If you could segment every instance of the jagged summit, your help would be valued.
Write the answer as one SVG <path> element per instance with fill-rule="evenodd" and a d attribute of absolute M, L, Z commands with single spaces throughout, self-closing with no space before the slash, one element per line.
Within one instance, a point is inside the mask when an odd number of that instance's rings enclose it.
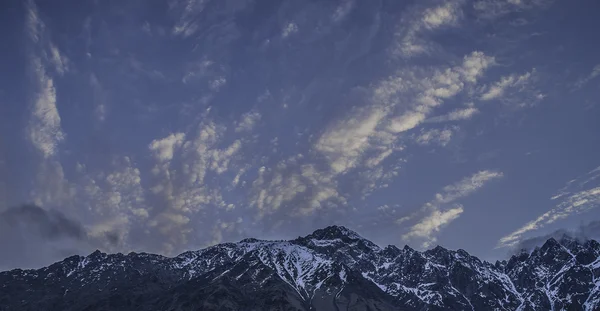
<path fill-rule="evenodd" d="M 88 257 L 94 257 L 103 255 L 106 254 L 100 251 L 101 250 L 96 249 L 96 250 L 88 255 Z"/>
<path fill-rule="evenodd" d="M 309 238 L 321 240 L 335 240 L 333 239 L 349 240 L 347 239 L 354 240 L 363 239 L 358 233 L 343 226 L 334 225 L 323 228 L 315 230 L 312 234 L 305 237 Z"/>
<path fill-rule="evenodd" d="M 195 251 L 189 251 L 172 258 L 145 253 L 107 254 L 97 251 L 87 256 L 73 256 L 39 270 L 13 270 L 0 273 L 0 310 L 148 310 L 152 309 L 203 310 L 343 310 L 351 300 L 357 310 L 599 310 L 600 302 L 600 244 L 593 240 L 581 241 L 570 238 L 550 239 L 541 247 L 512 256 L 509 260 L 492 264 L 482 261 L 462 250 L 451 250 L 438 246 L 422 253 L 407 246 L 401 249 L 392 245 L 381 248 L 344 226 L 330 226 L 291 241 L 268 241 L 249 238 L 236 243 L 226 243 Z"/>

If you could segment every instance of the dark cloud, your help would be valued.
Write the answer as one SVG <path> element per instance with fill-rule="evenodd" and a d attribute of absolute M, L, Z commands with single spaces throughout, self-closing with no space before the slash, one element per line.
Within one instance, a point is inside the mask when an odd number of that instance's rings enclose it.
<path fill-rule="evenodd" d="M 513 254 L 523 250 L 529 251 L 534 249 L 536 247 L 543 245 L 548 239 L 553 238 L 557 239 L 557 240 L 566 235 L 581 241 L 584 241 L 592 239 L 596 240 L 600 238 L 600 219 L 589 223 L 580 225 L 577 229 L 559 229 L 548 234 L 537 236 L 522 240 L 510 253 Z"/>
<path fill-rule="evenodd" d="M 37 268 L 62 259 L 67 256 L 75 254 L 85 254 L 106 243 L 113 244 L 119 241 L 113 234 L 108 234 L 100 239 L 90 237 L 84 226 L 77 221 L 68 217 L 59 211 L 55 210 L 47 210 L 33 204 L 27 204 L 6 209 L 0 212 L 0 259 L 0 270 L 16 268 Z"/>

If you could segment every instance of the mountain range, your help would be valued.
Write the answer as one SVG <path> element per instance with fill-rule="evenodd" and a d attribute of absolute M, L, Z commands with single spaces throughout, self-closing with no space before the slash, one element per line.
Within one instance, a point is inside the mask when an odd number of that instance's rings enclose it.
<path fill-rule="evenodd" d="M 171 257 L 145 253 L 107 254 L 97 251 L 87 256 L 72 256 L 44 268 L 33 270 L 17 269 L 0 273 L 0 310 L 302 310 L 577 310 L 600 310 L 600 243 L 593 240 L 579 241 L 566 235 L 559 239 L 552 238 L 531 251 L 523 251 L 506 260 L 493 263 L 481 260 L 463 250 L 452 251 L 439 246 L 421 253 L 407 246 L 401 249 L 391 245 L 383 248 L 342 226 L 330 226 L 303 237 L 287 241 L 274 241 L 246 239 L 236 243 L 225 243 Z"/>

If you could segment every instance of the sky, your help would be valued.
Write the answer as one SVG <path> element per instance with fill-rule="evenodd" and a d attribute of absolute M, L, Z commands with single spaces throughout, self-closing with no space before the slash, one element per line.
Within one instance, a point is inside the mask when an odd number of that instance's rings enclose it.
<path fill-rule="evenodd" d="M 149 252 L 170 255 L 245 238 L 292 239 L 329 225 L 343 225 L 382 246 L 391 244 L 423 250 L 440 245 L 452 249 L 463 249 L 485 260 L 503 259 L 518 246 L 555 232 L 577 231 L 600 218 L 600 56 L 598 1 L 502 0 L 395 1 L 373 0 L 250 1 L 246 0 L 86 1 L 2 1 L 0 12 L 0 69 L 0 269 L 41 267 L 73 254 L 85 255 L 96 249 L 108 252 Z"/>

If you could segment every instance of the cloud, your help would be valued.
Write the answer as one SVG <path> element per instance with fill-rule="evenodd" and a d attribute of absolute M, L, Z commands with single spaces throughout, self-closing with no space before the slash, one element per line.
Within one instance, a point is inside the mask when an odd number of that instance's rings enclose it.
<path fill-rule="evenodd" d="M 53 64 L 54 68 L 59 75 L 62 75 L 69 70 L 69 60 L 65 55 L 61 54 L 60 50 L 54 44 L 50 42 L 49 47 L 50 54 L 49 57 L 51 63 Z"/>
<path fill-rule="evenodd" d="M 421 134 L 416 137 L 416 143 L 423 145 L 437 144 L 441 146 L 446 146 L 451 139 L 453 134 L 453 132 L 457 129 L 453 128 L 443 129 L 444 130 L 436 129 L 431 129 L 421 132 Z"/>
<path fill-rule="evenodd" d="M 189 37 L 198 31 L 199 27 L 197 18 L 204 9 L 209 0 L 176 0 L 169 2 L 169 9 L 176 17 L 178 19 L 172 29 L 173 35 L 185 37 Z"/>
<path fill-rule="evenodd" d="M 424 121 L 426 117 L 426 113 L 419 111 L 410 111 L 406 113 L 391 120 L 389 128 L 391 132 L 395 133 L 399 133 L 407 131 L 412 129 L 416 127 Z M 428 109 L 429 111 L 429 107 L 425 106 L 420 106 L 424 108 Z"/>
<path fill-rule="evenodd" d="M 557 221 L 568 217 L 574 214 L 578 214 L 586 212 L 600 204 L 600 187 L 596 187 L 588 190 L 578 192 L 568 196 L 555 208 L 539 216 L 539 217 L 513 232 L 501 238 L 498 243 L 497 248 L 513 246 L 520 242 L 521 237 L 530 231 L 534 231 L 542 228 Z"/>
<path fill-rule="evenodd" d="M 259 112 L 255 111 L 251 111 L 242 115 L 241 119 L 237 125 L 235 129 L 236 132 L 248 132 L 252 130 L 260 120 L 262 116 Z"/>
<path fill-rule="evenodd" d="M 533 71 L 519 76 L 515 75 L 504 76 L 497 82 L 493 85 L 488 88 L 488 89 L 481 97 L 482 100 L 491 100 L 501 98 L 508 89 L 513 87 L 520 88 L 527 84 L 531 77 Z"/>
<path fill-rule="evenodd" d="M 537 8 L 543 8 L 552 3 L 552 0 L 481 0 L 473 2 L 473 7 L 478 17 L 487 20 L 493 20 L 506 15 L 511 12 L 529 10 Z"/>
<path fill-rule="evenodd" d="M 596 220 L 582 225 L 574 229 L 559 229 L 547 234 L 528 238 L 521 240 L 512 247 L 511 253 L 517 253 L 523 250 L 530 251 L 536 247 L 543 245 L 548 239 L 552 238 L 559 240 L 566 236 L 572 238 L 582 241 L 593 239 L 600 239 L 600 221 Z"/>
<path fill-rule="evenodd" d="M 44 30 L 45 26 L 43 22 L 40 18 L 38 12 L 36 4 L 33 0 L 27 0 L 27 7 L 26 26 L 29 38 L 35 45 L 41 40 L 42 33 Z"/>
<path fill-rule="evenodd" d="M 185 74 L 182 79 L 183 84 L 187 84 L 196 79 L 205 77 L 211 73 L 212 68 L 216 67 L 214 61 L 210 60 L 205 57 L 200 61 L 193 62 L 190 64 L 186 65 L 186 69 Z"/>
<path fill-rule="evenodd" d="M 150 85 L 180 88 L 174 102 L 161 103 L 166 99 L 145 94 L 139 100 L 149 99 L 153 106 L 161 108 L 174 130 L 148 138 L 142 147 L 130 145 L 121 153 L 98 157 L 80 153 L 83 149 L 65 143 L 66 136 L 60 125 L 68 130 L 72 124 L 61 107 L 63 93 L 56 90 L 59 73 L 77 75 L 75 59 L 65 58 L 67 50 L 48 44 L 48 29 L 32 22 L 31 38 L 37 42 L 35 53 L 44 70 L 54 93 L 55 128 L 60 135 L 38 140 L 50 142 L 37 150 L 48 150 L 48 164 L 39 171 L 54 178 L 39 179 L 48 191 L 37 186 L 34 196 L 39 203 L 71 201 L 78 216 L 95 221 L 87 233 L 93 237 L 113 231 L 121 242 L 114 250 L 144 249 L 168 254 L 209 241 L 213 243 L 226 240 L 244 228 L 304 222 L 313 226 L 320 218 L 333 219 L 332 215 L 350 214 L 370 203 L 359 201 L 374 192 L 381 199 L 379 189 L 391 187 L 417 143 L 446 145 L 453 136 L 455 127 L 423 127 L 423 123 L 467 120 L 479 111 L 474 107 L 442 106 L 472 96 L 486 70 L 495 64 L 494 57 L 478 51 L 452 58 L 450 50 L 440 59 L 412 64 L 377 58 L 372 68 L 377 70 L 351 80 L 335 65 L 326 77 L 318 77 L 309 85 L 295 84 L 294 79 L 310 75 L 311 63 L 298 63 L 307 73 L 287 75 L 285 68 L 265 66 L 262 59 L 253 59 L 246 72 L 228 73 L 232 47 L 215 44 L 230 40 L 232 12 L 207 12 L 237 6 L 240 2 L 227 2 L 222 5 L 196 0 L 169 1 L 171 39 L 190 47 L 177 59 L 171 59 L 162 79 L 144 79 L 163 75 L 146 66 L 153 59 L 138 55 L 124 56 L 133 69 L 148 75 L 135 80 L 142 87 Z M 318 14 L 279 16 L 281 23 L 269 30 L 256 32 L 257 44 L 273 33 L 295 40 L 299 34 L 312 42 L 323 41 L 319 36 L 347 32 L 334 58 L 342 64 L 354 64 L 373 51 L 367 41 L 375 33 L 387 34 L 390 21 L 378 9 L 354 16 L 357 1 L 339 1 Z M 416 25 L 412 34 L 398 28 L 399 39 L 406 38 L 429 53 L 435 45 L 428 35 L 458 25 L 463 17 L 461 1 L 442 1 L 430 8 L 419 3 L 400 26 Z M 127 114 L 110 120 L 113 111 L 110 102 L 124 100 L 137 94 L 115 94 L 124 98 L 108 98 L 102 75 L 84 75 L 93 95 L 95 118 L 119 123 L 129 118 Z M 280 111 L 274 120 L 253 108 L 231 123 L 217 120 L 230 118 L 240 107 L 234 107 L 240 98 L 256 99 L 256 89 L 266 92 L 257 99 L 261 108 L 289 105 L 289 109 Z M 459 216 L 456 206 L 432 199 L 438 209 L 425 209 L 420 217 L 431 216 L 429 223 L 438 223 L 431 235 L 440 231 L 444 224 Z M 234 93 L 223 91 L 236 80 L 246 79 L 249 72 L 266 72 L 270 78 L 254 80 L 256 87 L 242 88 Z M 346 19 L 357 17 L 372 26 L 359 32 L 346 24 Z M 206 103 L 209 95 L 218 111 L 215 115 L 194 113 Z M 304 31 L 305 17 L 325 27 L 316 32 Z M 277 150 L 268 145 L 273 136 L 263 135 L 265 129 L 278 132 Z M 162 40 L 157 25 L 146 26 L 155 35 L 151 38 L 143 34 L 144 40 Z M 175 116 L 166 110 L 181 104 L 192 108 Z M 135 126 L 158 126 L 152 122 L 134 119 Z M 73 172 L 73 159 L 80 160 L 81 171 Z M 277 56 L 281 47 L 270 45 L 271 54 Z M 107 54 L 125 51 L 116 44 Z M 101 128 L 113 131 L 117 125 L 105 123 Z M 338 104 L 321 107 L 322 99 Z M 196 46 L 199 39 L 216 43 Z M 95 56 L 87 59 L 93 65 L 101 59 Z M 140 33 L 143 20 L 133 29 Z M 226 18 L 216 24 L 212 23 L 219 16 Z M 243 217 L 244 226 L 237 223 L 237 217 Z M 351 93 L 343 99 L 336 96 L 347 92 Z M 297 126 L 286 127 L 291 119 Z M 277 79 L 282 74 L 291 79 Z M 292 105 L 302 101 L 302 108 Z M 450 58 L 452 63 L 439 65 Z"/>
<path fill-rule="evenodd" d="M 575 89 L 577 89 L 581 88 L 586 84 L 597 77 L 600 76 L 600 64 L 599 64 L 595 66 L 594 66 L 589 74 L 589 75 L 584 78 L 580 79 L 579 80 L 575 82 Z"/>
<path fill-rule="evenodd" d="M 0 211 L 0 247 L 2 251 L 0 258 L 0 270 L 16 268 L 38 268 L 51 262 L 61 260 L 68 256 L 76 254 L 84 254 L 91 251 L 95 247 L 103 243 L 116 243 L 113 236 L 109 234 L 96 238 L 89 235 L 85 227 L 80 223 L 57 210 L 47 210 L 34 205 L 21 205 Z"/>
<path fill-rule="evenodd" d="M 142 185 L 142 173 L 129 156 L 120 156 L 113 159 L 108 167 L 99 172 L 89 171 L 85 164 L 78 163 L 76 167 L 77 173 L 76 194 L 73 198 L 78 204 L 75 212 L 85 219 L 93 219 L 94 223 L 87 228 L 89 237 L 97 238 L 109 234 L 115 237 L 118 242 L 110 244 L 104 244 L 96 247 L 108 251 L 119 251 L 123 252 L 142 249 L 156 250 L 153 244 L 156 240 L 150 239 L 142 239 L 138 236 L 131 236 L 143 231 L 141 227 L 145 226 L 148 219 L 152 217 L 153 209 L 149 202 L 157 203 L 146 199 L 147 193 Z"/>
<path fill-rule="evenodd" d="M 469 108 L 457 109 L 452 111 L 445 115 L 430 118 L 425 121 L 431 123 L 438 123 L 451 121 L 455 121 L 466 120 L 470 119 L 480 111 L 474 107 L 467 107 Z"/>
<path fill-rule="evenodd" d="M 116 170 L 108 174 L 105 179 L 108 186 L 107 196 L 107 201 L 110 209 L 121 211 L 127 211 L 136 216 L 142 218 L 147 218 L 150 214 L 145 207 L 144 191 L 141 184 L 141 175 L 140 170 L 136 167 L 134 167 L 129 157 L 124 157 L 122 167 L 120 170 Z"/>
<path fill-rule="evenodd" d="M 342 0 L 340 5 L 337 7 L 332 16 L 332 20 L 336 23 L 341 21 L 351 12 L 355 5 L 355 1 L 353 0 Z"/>
<path fill-rule="evenodd" d="M 426 9 L 423 15 L 422 22 L 425 27 L 429 29 L 434 29 L 440 27 L 444 25 L 451 25 L 456 23 L 458 19 L 459 11 L 457 7 L 458 3 L 450 1 L 441 6 Z"/>
<path fill-rule="evenodd" d="M 245 174 L 249 167 L 249 165 L 248 165 L 239 169 L 237 173 L 231 183 L 232 186 L 236 187 L 240 182 L 241 177 Z"/>
<path fill-rule="evenodd" d="M 446 205 L 452 203 L 473 193 L 482 187 L 488 182 L 495 179 L 501 178 L 503 174 L 497 171 L 484 170 L 478 172 L 455 183 L 445 186 L 442 191 L 436 194 L 434 199 L 424 205 L 420 210 L 409 215 L 397 219 L 396 223 L 400 225 L 417 217 L 424 212 L 427 213 L 418 222 L 410 227 L 408 232 L 401 237 L 405 240 L 416 239 L 422 241 L 422 247 L 427 248 L 437 240 L 435 236 L 442 228 L 460 216 L 464 211 L 464 207 L 458 204 L 446 209 L 442 208 Z"/>
<path fill-rule="evenodd" d="M 449 203 L 461 198 L 468 196 L 485 185 L 489 181 L 503 177 L 503 173 L 501 172 L 488 170 L 484 170 L 476 173 L 469 177 L 463 179 L 456 183 L 444 187 L 442 192 L 437 194 L 435 200 L 430 203 L 434 205 L 444 203 Z"/>
<path fill-rule="evenodd" d="M 428 215 L 422 219 L 416 224 L 411 227 L 409 232 L 403 235 L 403 239 L 420 238 L 427 240 L 421 246 L 425 248 L 430 247 L 432 243 L 436 242 L 437 240 L 433 235 L 437 233 L 445 226 L 459 217 L 464 211 L 463 207 L 459 205 L 444 211 L 434 210 Z"/>
<path fill-rule="evenodd" d="M 258 176 L 252 183 L 252 195 L 250 201 L 252 206 L 257 208 L 260 217 L 280 212 L 281 208 L 285 207 L 287 215 L 300 216 L 306 216 L 311 214 L 316 210 L 323 208 L 327 202 L 336 203 L 345 203 L 346 199 L 337 192 L 338 186 L 333 173 L 319 170 L 314 164 L 303 164 L 305 157 L 300 154 L 281 161 L 272 168 L 262 167 L 258 169 Z"/>
<path fill-rule="evenodd" d="M 96 75 L 92 73 L 90 76 L 90 85 L 92 89 L 92 93 L 94 105 L 94 112 L 97 119 L 101 122 L 105 121 L 108 112 L 106 103 L 108 101 L 106 92 L 99 80 L 97 79 Z"/>
<path fill-rule="evenodd" d="M 67 136 L 63 130 L 61 123 L 62 122 L 57 103 L 57 91 L 52 74 L 63 75 L 69 68 L 69 61 L 59 50 L 57 46 L 50 40 L 50 32 L 43 20 L 39 16 L 38 9 L 34 1 L 28 1 L 26 5 L 26 26 L 28 37 L 26 48 L 28 63 L 27 70 L 30 78 L 28 105 L 29 103 L 29 117 L 25 128 L 26 138 L 41 156 L 41 160 L 37 165 L 36 175 L 33 183 L 36 187 L 29 192 L 29 199 L 37 204 L 43 204 L 48 203 L 67 206 L 76 193 L 75 186 L 67 181 L 59 156 L 59 145 L 65 141 Z"/>
<path fill-rule="evenodd" d="M 152 141 L 149 146 L 149 149 L 154 152 L 156 157 L 161 161 L 168 161 L 172 160 L 175 149 L 181 147 L 185 139 L 185 133 L 173 133 L 166 137 L 161 139 L 157 139 Z"/>
<path fill-rule="evenodd" d="M 369 107 L 355 112 L 354 116 L 336 124 L 322 135 L 315 145 L 315 149 L 323 154 L 329 159 L 332 170 L 336 173 L 342 173 L 355 167 L 366 148 L 369 146 L 369 139 L 373 135 L 378 124 L 386 115 L 386 111 L 378 107 Z"/>
<path fill-rule="evenodd" d="M 375 158 L 371 158 L 366 164 L 369 169 L 365 169 L 359 172 L 355 182 L 353 193 L 359 193 L 362 200 L 364 200 L 376 190 L 382 188 L 387 188 L 390 181 L 399 175 L 399 171 L 402 166 L 398 164 L 405 161 L 401 159 L 390 165 L 382 166 L 384 165 L 369 166 L 369 161 Z M 380 155 L 385 155 L 385 152 Z"/>
<path fill-rule="evenodd" d="M 61 118 L 58 111 L 56 103 L 56 92 L 52 78 L 47 75 L 43 66 L 39 58 L 34 58 L 31 65 L 35 79 L 35 86 L 34 101 L 31 110 L 31 114 L 28 126 L 28 136 L 30 141 L 38 151 L 40 151 L 44 158 L 50 158 L 56 154 L 59 143 L 64 140 L 66 136 L 63 131 L 61 125 Z"/>
<path fill-rule="evenodd" d="M 211 164 L 211 169 L 213 169 L 216 173 L 220 174 L 228 170 L 228 166 L 233 156 L 234 156 L 241 150 L 242 144 L 240 140 L 235 140 L 231 145 L 226 148 L 222 150 L 217 149 L 212 151 L 212 156 L 213 160 Z"/>
<path fill-rule="evenodd" d="M 535 105 L 537 103 L 547 97 L 534 86 L 534 83 L 537 79 L 537 73 L 535 69 L 532 70 L 521 75 L 513 74 L 501 77 L 501 79 L 487 88 L 479 98 L 484 101 L 497 100 L 510 105 L 516 108 L 521 108 Z"/>
<path fill-rule="evenodd" d="M 282 33 L 282 37 L 285 38 L 286 38 L 293 34 L 298 32 L 298 27 L 295 23 L 291 22 L 290 22 L 283 28 Z"/>
<path fill-rule="evenodd" d="M 452 67 L 422 71 L 417 69 L 404 71 L 389 77 L 372 86 L 368 93 L 368 105 L 352 109 L 346 117 L 331 124 L 316 141 L 312 148 L 327 160 L 331 171 L 322 173 L 331 175 L 330 179 L 334 180 L 353 171 L 360 178 L 354 182 L 355 193 L 361 193 L 363 198 L 377 188 L 387 186 L 387 182 L 397 175 L 402 159 L 396 156 L 392 157 L 394 152 L 403 150 L 401 133 L 415 128 L 424 122 L 433 109 L 448 99 L 455 96 L 466 88 L 471 88 L 487 67 L 494 64 L 494 58 L 475 51 L 463 57 L 462 64 Z M 452 129 L 423 132 L 418 141 L 423 144 L 437 142 L 442 145 L 448 142 L 452 134 Z M 464 115 L 475 113 L 472 111 L 453 113 L 452 118 L 465 118 Z M 384 160 L 394 158 L 384 170 L 380 166 Z M 404 111 L 394 117 L 393 111 Z M 402 105 L 406 102 L 414 102 L 414 105 Z M 365 168 L 371 169 L 368 173 Z"/>
<path fill-rule="evenodd" d="M 550 199 L 560 201 L 555 208 L 548 211 L 511 233 L 501 238 L 497 244 L 497 248 L 508 247 L 512 247 L 520 243 L 524 235 L 531 231 L 539 230 L 550 224 L 562 219 L 570 217 L 571 215 L 584 213 L 600 205 L 600 187 L 594 187 L 582 190 L 581 188 L 596 180 L 600 175 L 600 167 L 599 167 L 576 179 L 568 183 L 566 187 L 561 189 L 558 194 Z"/>
<path fill-rule="evenodd" d="M 222 213 L 234 210 L 235 204 L 228 202 L 224 192 L 233 189 L 232 187 L 223 187 L 216 181 L 231 178 L 227 185 L 238 184 L 248 166 L 243 157 L 244 142 L 239 139 L 232 139 L 226 134 L 234 132 L 234 128 L 230 129 L 213 121 L 209 110 L 201 116 L 203 121 L 197 126 L 195 133 L 175 133 L 163 138 L 155 140 L 149 147 L 154 152 L 156 164 L 153 170 L 153 174 L 148 182 L 154 208 L 149 213 L 147 223 L 152 229 L 151 238 L 157 242 L 153 246 L 163 253 L 170 254 L 188 245 L 190 237 L 193 237 L 193 242 L 206 241 L 202 238 L 193 236 L 193 232 L 203 232 L 202 225 L 203 219 L 212 219 L 212 217 L 224 217 Z M 231 200 L 238 199 L 232 195 Z"/>
<path fill-rule="evenodd" d="M 77 193 L 76 185 L 69 182 L 66 177 L 62 164 L 57 159 L 51 159 L 49 160 L 45 160 L 39 163 L 34 181 L 36 186 L 29 194 L 30 199 L 36 204 L 44 206 L 49 204 L 73 207 L 73 200 Z"/>
<path fill-rule="evenodd" d="M 595 78 L 599 76 L 600 76 L 600 64 L 598 65 L 596 65 L 593 69 L 589 76 L 591 78 Z"/>
<path fill-rule="evenodd" d="M 423 88 L 422 92 L 416 99 L 417 105 L 403 114 L 391 119 L 389 125 L 389 130 L 394 133 L 399 133 L 410 130 L 414 128 L 426 120 L 427 115 L 431 113 L 432 109 L 442 104 L 444 100 L 454 96 L 463 90 L 466 84 L 476 83 L 478 78 L 482 76 L 484 72 L 487 68 L 495 63 L 494 57 L 488 56 L 478 51 L 471 52 L 471 54 L 464 56 L 462 65 L 438 71 L 431 78 L 420 81 Z"/>
<path fill-rule="evenodd" d="M 404 19 L 399 31 L 396 35 L 400 38 L 394 54 L 405 57 L 410 57 L 427 52 L 431 49 L 430 47 L 431 43 L 423 38 L 425 31 L 432 31 L 445 26 L 453 26 L 457 25 L 459 19 L 462 15 L 461 9 L 462 1 L 447 1 L 445 4 L 425 9 L 411 17 Z"/>
<path fill-rule="evenodd" d="M 462 68 L 459 69 L 461 72 L 465 80 L 471 83 L 476 83 L 478 78 L 482 76 L 486 69 L 496 64 L 494 57 L 490 56 L 486 56 L 483 52 L 479 51 L 475 51 L 468 56 L 465 56 Z"/>
<path fill-rule="evenodd" d="M 209 86 L 211 90 L 215 91 L 215 92 L 220 90 L 227 82 L 226 78 L 224 77 L 219 77 L 209 82 Z"/>
<path fill-rule="evenodd" d="M 383 161 L 391 155 L 394 150 L 392 149 L 382 149 L 381 152 L 374 156 L 366 160 L 365 165 L 370 168 L 372 168 L 376 167 Z"/>

